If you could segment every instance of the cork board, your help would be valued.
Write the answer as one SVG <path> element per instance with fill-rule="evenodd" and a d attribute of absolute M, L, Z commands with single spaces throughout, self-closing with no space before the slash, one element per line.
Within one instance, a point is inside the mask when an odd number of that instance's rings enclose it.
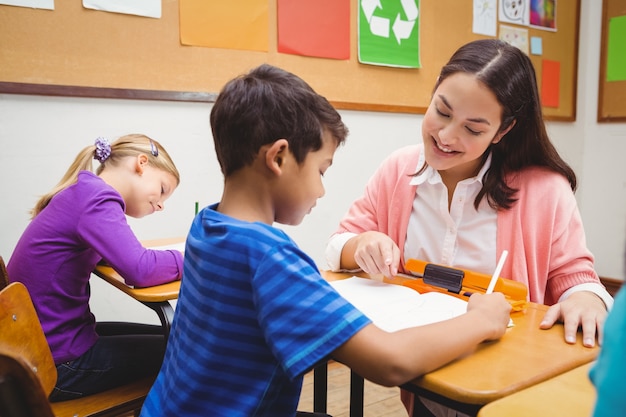
<path fill-rule="evenodd" d="M 84 9 L 80 1 L 56 1 L 54 11 L 0 5 L 0 93 L 56 95 L 198 101 L 213 101 L 225 82 L 257 65 L 266 62 L 298 74 L 340 109 L 424 113 L 429 103 L 433 85 L 441 67 L 458 47 L 469 41 L 485 36 L 472 34 L 472 1 L 446 0 L 421 0 L 420 5 L 420 47 L 422 68 L 406 69 L 359 64 L 357 56 L 357 0 L 351 0 L 351 60 L 322 59 L 277 53 L 276 48 L 276 0 L 269 0 L 269 52 L 263 52 L 184 46 L 179 41 L 178 1 L 163 0 L 162 18 L 156 19 Z M 543 40 L 543 56 L 531 56 L 540 82 L 542 58 L 559 62 L 561 70 L 559 108 L 543 108 L 547 119 L 570 121 L 576 117 L 576 76 L 578 49 L 578 28 L 580 0 L 558 0 L 558 32 L 551 32 L 529 28 L 529 36 L 540 36 Z"/>
<path fill-rule="evenodd" d="M 607 67 L 609 28 L 610 21 L 614 18 L 626 16 L 626 0 L 603 0 L 603 7 L 601 47 L 599 85 L 598 109 L 597 122 L 626 122 L 626 81 L 607 81 Z M 624 46 L 622 44 L 622 54 Z"/>

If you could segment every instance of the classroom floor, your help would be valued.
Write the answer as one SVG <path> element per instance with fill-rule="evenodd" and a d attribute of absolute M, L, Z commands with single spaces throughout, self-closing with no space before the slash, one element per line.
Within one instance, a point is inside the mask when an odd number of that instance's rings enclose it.
<path fill-rule="evenodd" d="M 399 388 L 395 387 L 388 388 L 374 384 L 366 380 L 364 386 L 364 410 L 363 417 L 407 417 L 407 413 L 400 400 Z M 339 363 L 331 361 L 328 365 L 328 392 L 327 413 L 335 417 L 349 417 L 350 393 L 350 369 Z M 299 411 L 313 411 L 313 373 L 311 372 L 304 377 L 302 392 L 298 408 Z M 132 412 L 118 417 L 133 417 Z"/>
<path fill-rule="evenodd" d="M 389 388 L 374 384 L 366 380 L 364 388 L 364 417 L 407 417 L 407 413 L 400 400 L 400 390 L 396 387 Z M 330 362 L 328 366 L 328 392 L 327 413 L 335 417 L 349 417 L 350 393 L 350 369 L 338 362 Z M 305 376 L 298 411 L 313 411 L 313 373 L 311 372 Z"/>

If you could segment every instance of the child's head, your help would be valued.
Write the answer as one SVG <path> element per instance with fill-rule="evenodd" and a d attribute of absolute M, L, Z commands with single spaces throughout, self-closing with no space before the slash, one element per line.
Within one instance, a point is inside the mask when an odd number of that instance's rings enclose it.
<path fill-rule="evenodd" d="M 175 177 L 177 186 L 180 182 L 180 175 L 170 156 L 164 148 L 155 140 L 141 134 L 131 134 L 121 137 L 109 145 L 110 149 L 109 155 L 105 158 L 98 157 L 100 138 L 97 139 L 93 146 L 85 148 L 86 156 L 83 160 L 87 165 L 91 164 L 91 160 L 96 159 L 101 163 L 96 170 L 96 174 L 100 174 L 106 167 L 118 165 L 125 157 L 135 157 L 139 155 L 146 155 L 148 164 L 158 169 L 166 172 Z"/>
<path fill-rule="evenodd" d="M 221 91 L 211 111 L 211 124 L 216 153 L 224 176 L 228 177 L 238 170 L 252 163 L 263 145 L 271 144 L 279 139 L 286 139 L 289 144 L 289 149 L 298 163 L 302 163 L 309 152 L 319 150 L 322 146 L 322 133 L 327 131 L 338 145 L 344 142 L 348 132 L 338 113 L 326 99 L 318 94 L 305 82 L 295 75 L 276 67 L 265 64 L 228 82 Z"/>
<path fill-rule="evenodd" d="M 95 159 L 101 163 L 95 171 L 99 176 L 110 167 L 112 169 L 120 165 L 127 159 L 141 157 L 145 164 L 167 174 L 174 179 L 176 187 L 180 181 L 180 174 L 166 150 L 156 141 L 142 134 L 132 134 L 121 137 L 111 144 L 106 139 L 98 138 L 93 145 L 84 148 L 78 155 L 62 179 L 52 191 L 41 197 L 31 212 L 33 217 L 44 209 L 55 195 L 76 182 L 80 171 L 87 170 L 92 172 L 93 168 L 92 162 Z"/>

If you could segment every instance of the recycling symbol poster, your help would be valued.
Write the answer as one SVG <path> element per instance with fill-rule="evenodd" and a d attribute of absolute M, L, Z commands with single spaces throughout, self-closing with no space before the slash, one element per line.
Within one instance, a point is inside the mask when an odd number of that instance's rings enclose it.
<path fill-rule="evenodd" d="M 359 0 L 358 37 L 358 58 L 360 63 L 385 66 L 411 68 L 420 68 L 419 41 L 419 0 Z"/>

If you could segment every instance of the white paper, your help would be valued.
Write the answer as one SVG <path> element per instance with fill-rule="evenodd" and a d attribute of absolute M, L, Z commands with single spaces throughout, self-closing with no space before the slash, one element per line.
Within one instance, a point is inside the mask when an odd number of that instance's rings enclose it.
<path fill-rule="evenodd" d="M 54 0 L 0 0 L 0 4 L 14 6 L 26 7 L 43 9 L 54 10 Z"/>
<path fill-rule="evenodd" d="M 161 18 L 161 0 L 83 0 L 83 5 L 85 8 L 110 12 L 129 14 L 148 17 L 157 18 Z"/>
<path fill-rule="evenodd" d="M 514 1 L 506 0 L 500 0 L 498 9 L 499 11 L 499 21 L 502 22 L 527 26 L 529 25 L 530 15 L 530 0 L 518 0 Z"/>
<path fill-rule="evenodd" d="M 379 327 L 386 331 L 391 332 L 410 327 L 420 326 L 445 320 L 464 314 L 467 310 L 467 302 L 458 298 L 440 293 L 432 292 L 421 294 L 408 287 L 380 282 L 364 278 L 352 277 L 344 280 L 332 281 L 331 285 L 345 298 L 368 317 Z"/>
<path fill-rule="evenodd" d="M 156 250 L 177 250 L 181 252 L 184 252 L 185 246 L 185 242 L 183 241 L 181 242 L 175 243 L 167 245 L 154 246 L 150 246 L 149 249 Z"/>
<path fill-rule="evenodd" d="M 528 29 L 524 28 L 517 27 L 504 25 L 500 25 L 499 34 L 499 39 L 500 39 L 518 48 L 526 54 L 528 55 L 529 51 L 529 33 Z"/>
<path fill-rule="evenodd" d="M 473 33 L 496 37 L 497 32 L 497 5 L 496 0 L 474 0 L 473 5 Z"/>

